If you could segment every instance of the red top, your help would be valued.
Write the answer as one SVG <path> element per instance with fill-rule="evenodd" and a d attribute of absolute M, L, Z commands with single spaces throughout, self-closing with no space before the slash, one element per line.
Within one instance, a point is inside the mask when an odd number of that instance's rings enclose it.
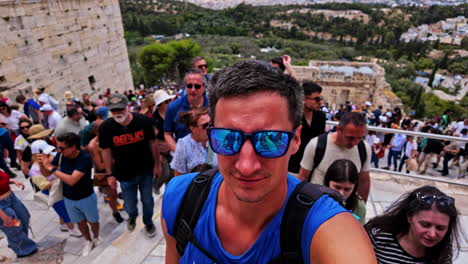
<path fill-rule="evenodd" d="M 0 195 L 2 195 L 10 191 L 10 187 L 9 182 L 10 178 L 8 174 L 2 171 L 0 171 Z"/>

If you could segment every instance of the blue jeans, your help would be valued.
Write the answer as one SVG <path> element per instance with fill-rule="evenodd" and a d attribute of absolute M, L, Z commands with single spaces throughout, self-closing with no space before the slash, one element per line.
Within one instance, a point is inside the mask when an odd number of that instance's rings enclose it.
<path fill-rule="evenodd" d="M 21 225 L 18 227 L 5 227 L 2 220 L 0 218 L 0 228 L 6 235 L 8 242 L 8 247 L 12 249 L 16 254 L 18 256 L 23 256 L 28 254 L 37 249 L 36 243 L 28 237 L 28 231 L 30 215 L 26 207 L 22 203 L 15 195 L 16 194 L 12 193 L 8 197 L 0 201 L 0 209 L 4 211 L 4 213 L 13 218 L 21 220 Z"/>
<path fill-rule="evenodd" d="M 398 155 L 400 154 L 401 150 L 399 151 L 395 151 L 391 149 L 390 148 L 388 155 L 387 163 L 387 167 L 389 167 L 390 169 L 392 159 L 393 159 L 394 169 L 397 170 L 398 166 L 397 168 Z"/>
<path fill-rule="evenodd" d="M 375 168 L 379 168 L 378 163 L 379 163 L 379 159 L 376 153 L 372 152 L 371 157 L 371 164 L 375 164 L 374 165 Z"/>
<path fill-rule="evenodd" d="M 403 163 L 404 165 L 406 161 L 409 157 L 405 155 L 402 155 L 404 156 L 400 159 L 400 163 L 398 171 L 401 172 L 403 167 Z"/>
<path fill-rule="evenodd" d="M 135 176 L 132 180 L 128 181 L 120 181 L 123 196 L 124 200 L 124 208 L 128 215 L 130 219 L 136 219 L 138 215 L 138 207 L 137 209 L 138 196 L 137 194 L 139 189 L 142 204 L 143 212 L 143 222 L 146 226 L 153 223 L 152 219 L 154 208 L 154 203 L 152 189 L 153 181 L 153 177 L 152 172 L 151 174 L 141 175 Z"/>

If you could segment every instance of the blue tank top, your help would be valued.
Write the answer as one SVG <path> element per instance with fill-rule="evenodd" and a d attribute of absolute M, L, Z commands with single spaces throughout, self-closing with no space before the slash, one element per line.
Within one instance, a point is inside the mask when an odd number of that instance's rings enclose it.
<path fill-rule="evenodd" d="M 196 237 L 201 246 L 217 259 L 219 263 L 251 263 L 266 264 L 281 253 L 280 242 L 280 225 L 287 201 L 281 209 L 273 218 L 254 244 L 245 252 L 239 256 L 235 256 L 224 250 L 215 229 L 215 213 L 218 191 L 223 178 L 219 172 L 213 180 L 211 189 L 194 231 Z M 175 237 L 174 228 L 178 210 L 181 204 L 183 197 L 189 185 L 197 173 L 192 173 L 172 178 L 167 186 L 164 194 L 162 208 L 162 216 L 165 221 L 169 235 Z M 315 202 L 308 215 L 305 220 L 301 242 L 302 249 L 309 249 L 314 234 L 321 224 L 339 213 L 347 211 L 331 198 L 325 195 Z M 184 264 L 205 263 L 214 263 L 206 256 L 191 243 L 188 243 L 180 262 Z M 292 176 L 288 175 L 288 189 L 287 200 L 296 186 L 300 181 Z M 304 263 L 309 264 L 309 250 L 304 250 L 303 255 Z"/>

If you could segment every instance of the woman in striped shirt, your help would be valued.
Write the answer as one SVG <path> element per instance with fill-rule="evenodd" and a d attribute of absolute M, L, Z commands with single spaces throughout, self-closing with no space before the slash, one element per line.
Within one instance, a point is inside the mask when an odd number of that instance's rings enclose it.
<path fill-rule="evenodd" d="M 384 214 L 371 219 L 365 226 L 374 247 L 379 264 L 393 263 L 391 264 L 403 263 L 408 264 L 412 263 L 439 264 L 452 263 L 453 258 L 457 255 L 460 247 L 460 233 L 458 221 L 458 212 L 455 206 L 455 200 L 434 187 L 430 186 L 424 186 L 404 195 L 387 209 Z"/>

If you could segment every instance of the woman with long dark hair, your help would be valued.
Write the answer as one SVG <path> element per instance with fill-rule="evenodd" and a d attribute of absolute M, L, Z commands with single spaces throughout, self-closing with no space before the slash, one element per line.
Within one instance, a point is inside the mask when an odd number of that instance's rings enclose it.
<path fill-rule="evenodd" d="M 414 263 L 439 264 L 452 263 L 453 258 L 458 254 L 460 246 L 460 233 L 458 219 L 459 214 L 455 206 L 455 200 L 434 187 L 430 186 L 424 186 L 402 196 L 381 215 L 370 220 L 365 226 L 373 245 L 379 263 L 390 263 L 394 264 L 403 263 L 409 264 Z"/>
<path fill-rule="evenodd" d="M 340 159 L 335 161 L 331 164 L 324 177 L 324 185 L 342 194 L 345 198 L 345 209 L 349 210 L 354 214 L 359 217 L 360 224 L 365 224 L 366 207 L 364 202 L 359 196 L 357 192 L 358 186 L 359 173 L 356 167 L 352 161 L 345 159 Z"/>

